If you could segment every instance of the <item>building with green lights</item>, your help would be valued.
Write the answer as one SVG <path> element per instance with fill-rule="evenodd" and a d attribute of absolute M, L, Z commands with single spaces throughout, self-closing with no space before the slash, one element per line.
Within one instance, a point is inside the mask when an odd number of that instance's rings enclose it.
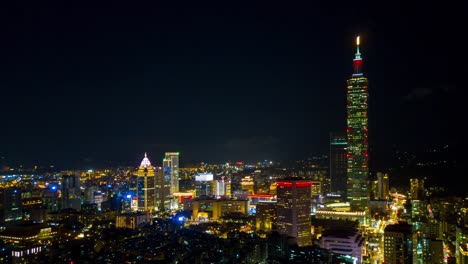
<path fill-rule="evenodd" d="M 367 78 L 363 76 L 362 69 L 363 63 L 359 49 L 359 36 L 357 39 L 357 51 L 353 63 L 354 72 L 351 77 L 347 82 L 347 152 L 346 156 L 347 160 L 347 198 L 351 206 L 351 210 L 356 211 L 367 211 L 369 199 L 368 182 L 368 176 L 369 172 L 368 163 L 368 82 Z"/>

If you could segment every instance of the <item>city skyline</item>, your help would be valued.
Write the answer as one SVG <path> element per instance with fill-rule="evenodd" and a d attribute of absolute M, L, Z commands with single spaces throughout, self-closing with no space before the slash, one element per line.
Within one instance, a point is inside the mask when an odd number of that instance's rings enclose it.
<path fill-rule="evenodd" d="M 88 9 L 66 6 L 16 6 L 7 8 L 7 28 L 1 50 L 10 51 L 2 59 L 5 120 L 6 126 L 0 133 L 3 140 L 0 155 L 10 162 L 73 164 L 87 160 L 104 163 L 108 160 L 130 164 L 145 151 L 155 156 L 168 151 L 179 151 L 183 160 L 204 160 L 215 162 L 226 160 L 280 160 L 301 158 L 327 152 L 329 133 L 345 131 L 346 124 L 346 80 L 352 71 L 353 41 L 355 36 L 361 35 L 365 72 L 369 79 L 369 139 L 371 162 L 384 163 L 393 147 L 413 150 L 438 145 L 462 148 L 461 123 L 461 87 L 456 87 L 458 46 L 450 44 L 457 29 L 458 17 L 432 16 L 435 12 L 444 15 L 450 10 L 429 5 L 413 16 L 416 5 L 399 10 L 398 3 L 387 10 L 380 10 L 375 4 L 363 2 L 358 10 L 351 3 L 336 7 L 298 3 L 294 6 L 252 6 L 248 8 L 220 4 L 208 7 L 194 6 L 165 6 L 129 7 L 116 5 L 110 8 L 103 6 Z M 399 19 L 388 21 L 396 13 Z"/>
<path fill-rule="evenodd" d="M 468 147 L 464 133 L 462 101 L 467 93 L 461 78 L 468 72 L 462 36 L 462 7 L 455 4 L 399 1 L 384 3 L 368 0 L 353 2 L 308 1 L 275 3 L 204 2 L 92 3 L 7 3 L 1 9 L 0 74 L 2 124 L 0 131 L 0 263 L 170 263 L 269 264 L 292 263 L 468 263 L 468 193 L 461 179 L 466 172 L 463 151 Z"/>

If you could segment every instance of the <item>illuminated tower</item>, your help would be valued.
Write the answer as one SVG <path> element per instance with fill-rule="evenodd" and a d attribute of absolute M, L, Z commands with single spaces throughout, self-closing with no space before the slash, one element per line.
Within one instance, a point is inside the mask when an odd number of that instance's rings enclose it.
<path fill-rule="evenodd" d="M 155 198 L 156 200 L 155 191 L 155 182 L 156 184 L 155 174 L 154 170 L 148 158 L 146 152 L 144 157 L 138 169 L 137 174 L 137 187 L 138 207 L 138 211 L 153 212 L 155 209 Z"/>
<path fill-rule="evenodd" d="M 367 210 L 368 206 L 369 196 L 368 188 L 367 184 L 369 171 L 368 166 L 368 82 L 367 78 L 363 76 L 362 69 L 363 63 L 359 49 L 359 37 L 356 38 L 357 50 L 353 63 L 354 71 L 351 78 L 347 82 L 347 160 L 347 198 L 351 205 L 351 210 Z"/>
<path fill-rule="evenodd" d="M 176 193 L 179 192 L 179 153 L 177 152 L 167 152 L 165 153 L 165 157 L 163 160 L 163 165 L 165 177 L 170 183 L 170 194 Z"/>
<path fill-rule="evenodd" d="M 61 190 L 61 209 L 71 208 L 75 209 L 79 211 L 81 210 L 81 198 L 80 179 L 80 175 L 75 174 L 66 175 L 62 175 Z"/>
<path fill-rule="evenodd" d="M 308 246 L 312 245 L 311 224 L 311 220 L 310 216 L 311 210 L 311 181 L 295 177 L 289 177 L 276 182 L 277 187 L 276 191 L 277 195 L 277 229 L 280 234 L 284 234 L 293 237 L 298 246 Z"/>
<path fill-rule="evenodd" d="M 377 183 L 378 181 L 377 190 L 377 199 L 381 200 L 385 200 L 388 198 L 389 192 L 389 178 L 388 174 L 383 174 L 385 173 L 378 172 L 377 175 Z"/>
<path fill-rule="evenodd" d="M 335 194 L 339 194 L 342 198 L 346 196 L 347 180 L 347 161 L 346 157 L 347 137 L 343 132 L 339 134 L 330 134 L 330 145 L 329 162 L 330 160 L 329 171 L 331 184 L 330 185 L 331 192 Z"/>

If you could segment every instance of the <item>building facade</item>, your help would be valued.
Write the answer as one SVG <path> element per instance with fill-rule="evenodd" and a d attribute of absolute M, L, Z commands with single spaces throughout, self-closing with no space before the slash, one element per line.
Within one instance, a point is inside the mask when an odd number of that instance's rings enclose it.
<path fill-rule="evenodd" d="M 312 245 L 311 224 L 311 181 L 295 177 L 291 177 L 289 178 L 285 178 L 276 182 L 277 187 L 276 191 L 277 197 L 277 228 L 279 233 L 293 237 L 298 246 L 308 246 Z"/>
<path fill-rule="evenodd" d="M 405 222 L 399 222 L 401 223 L 386 226 L 384 230 L 384 259 L 385 263 L 394 263 L 409 264 L 413 263 L 413 254 L 412 231 L 412 226 Z"/>
<path fill-rule="evenodd" d="M 147 212 L 154 212 L 156 208 L 156 191 L 155 186 L 156 182 L 154 169 L 151 164 L 150 160 L 148 158 L 146 153 L 138 169 L 137 174 L 137 185 L 138 211 Z"/>
<path fill-rule="evenodd" d="M 62 176 L 61 189 L 61 209 L 73 208 L 78 211 L 82 210 L 81 209 L 81 196 L 80 175 L 76 174 L 67 174 Z"/>
<path fill-rule="evenodd" d="M 385 200 L 388 198 L 389 192 L 389 178 L 388 174 L 379 172 L 377 174 L 377 199 L 380 200 Z"/>
<path fill-rule="evenodd" d="M 365 244 L 365 239 L 362 235 L 359 229 L 351 227 L 336 227 L 334 228 L 330 228 L 322 233 L 321 242 L 321 247 L 335 253 L 345 255 L 349 255 L 354 259 L 356 264 L 363 263 L 363 256 Z"/>
<path fill-rule="evenodd" d="M 116 216 L 116 228 L 137 229 L 145 225 L 151 225 L 152 223 L 152 219 L 151 215 L 147 212 L 136 212 L 132 213 L 128 213 L 120 214 Z"/>
<path fill-rule="evenodd" d="M 207 198 L 212 197 L 213 193 L 213 174 L 211 173 L 198 173 L 195 177 L 195 185 L 196 197 L 203 197 Z"/>
<path fill-rule="evenodd" d="M 368 176 L 369 172 L 368 163 L 368 82 L 367 78 L 363 76 L 362 68 L 363 62 L 359 48 L 359 37 L 357 37 L 357 51 L 353 63 L 354 72 L 351 77 L 347 82 L 347 173 L 347 198 L 351 205 L 352 210 L 367 210 L 369 198 L 368 186 Z"/>
<path fill-rule="evenodd" d="M 165 153 L 165 157 L 163 160 L 163 166 L 165 181 L 168 181 L 170 184 L 170 196 L 174 193 L 178 193 L 179 191 L 179 152 L 167 152 Z"/>
<path fill-rule="evenodd" d="M 330 186 L 330 190 L 332 193 L 340 195 L 342 197 L 346 197 L 347 179 L 347 162 L 346 155 L 347 139 L 346 134 L 332 133 L 330 136 L 330 144 L 329 163 L 330 161 L 329 169 L 330 179 L 331 181 Z"/>
<path fill-rule="evenodd" d="M 23 209 L 22 204 L 21 189 L 17 188 L 0 188 L 0 226 L 4 225 L 8 222 L 14 222 L 18 221 L 22 219 L 22 213 Z"/>

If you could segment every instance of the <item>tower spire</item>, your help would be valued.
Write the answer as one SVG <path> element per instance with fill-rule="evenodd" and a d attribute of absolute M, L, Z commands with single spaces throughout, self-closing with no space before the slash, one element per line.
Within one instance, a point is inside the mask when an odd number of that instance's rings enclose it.
<path fill-rule="evenodd" d="M 363 63 L 360 51 L 360 36 L 357 36 L 356 39 L 356 50 L 355 57 L 353 60 L 353 67 L 354 71 L 353 72 L 353 76 L 362 76 L 362 67 Z"/>
<path fill-rule="evenodd" d="M 144 158 L 141 163 L 140 166 L 141 167 L 147 167 L 151 166 L 151 162 L 149 160 L 147 156 L 147 153 L 145 152 Z"/>
<path fill-rule="evenodd" d="M 357 36 L 356 39 L 356 43 L 357 51 L 356 49 L 355 59 L 359 59 L 361 58 L 360 49 L 359 51 L 360 40 L 360 36 Z"/>

